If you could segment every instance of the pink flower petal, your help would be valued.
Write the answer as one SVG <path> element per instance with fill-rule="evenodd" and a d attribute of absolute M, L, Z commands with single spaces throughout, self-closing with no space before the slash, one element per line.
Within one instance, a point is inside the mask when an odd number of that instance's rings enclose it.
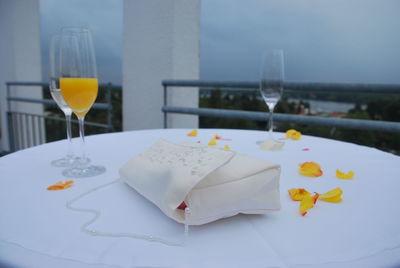
<path fill-rule="evenodd" d="M 302 151 L 309 151 L 311 149 L 307 148 L 303 148 L 305 149 L 302 149 Z"/>
<path fill-rule="evenodd" d="M 227 139 L 222 137 L 223 136 L 215 135 L 215 139 L 217 140 L 230 141 L 231 141 L 231 139 Z"/>

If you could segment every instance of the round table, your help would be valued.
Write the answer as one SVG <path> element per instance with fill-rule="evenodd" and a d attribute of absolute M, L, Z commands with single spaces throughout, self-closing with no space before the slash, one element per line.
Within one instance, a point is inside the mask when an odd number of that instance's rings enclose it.
<path fill-rule="evenodd" d="M 376 149 L 328 139 L 306 136 L 297 141 L 287 139 L 283 150 L 274 152 L 260 150 L 256 142 L 266 138 L 267 132 L 256 131 L 217 129 L 200 129 L 197 137 L 186 136 L 190 129 L 162 129 L 137 131 L 87 136 L 87 152 L 93 163 L 106 166 L 106 173 L 96 177 L 76 179 L 73 187 L 60 191 L 48 191 L 47 187 L 58 181 L 69 180 L 61 175 L 62 169 L 50 166 L 51 161 L 62 156 L 65 151 L 65 141 L 50 143 L 20 151 L 0 158 L 0 266 L 11 267 L 344 267 L 400 267 L 400 210 L 398 193 L 400 189 L 400 157 Z M 90 220 L 92 216 L 67 209 L 66 202 L 96 187 L 118 179 L 118 169 L 131 158 L 143 151 L 160 138 L 177 143 L 198 142 L 205 144 L 216 134 L 222 137 L 218 142 L 217 148 L 228 144 L 233 151 L 280 164 L 282 169 L 280 180 L 281 210 L 267 215 L 239 215 L 199 226 L 191 226 L 189 236 L 184 246 L 171 246 L 137 239 L 94 236 L 81 231 L 81 225 Z M 101 217 L 91 225 L 96 231 L 152 234 L 170 239 L 181 239 L 183 235 L 183 226 L 168 218 L 160 210 L 121 181 L 93 192 L 75 203 L 77 207 L 101 210 Z M 291 200 L 288 194 L 289 188 L 305 188 L 311 192 L 323 193 L 339 186 L 343 190 L 342 203 L 330 203 L 319 201 L 304 218 L 298 213 L 299 203 Z M 317 178 L 304 177 L 298 173 L 299 164 L 307 161 L 314 161 L 320 164 L 324 174 Z M 336 169 L 356 172 L 353 180 L 342 180 L 335 177 Z M 274 133 L 277 138 L 283 138 L 285 133 Z"/>

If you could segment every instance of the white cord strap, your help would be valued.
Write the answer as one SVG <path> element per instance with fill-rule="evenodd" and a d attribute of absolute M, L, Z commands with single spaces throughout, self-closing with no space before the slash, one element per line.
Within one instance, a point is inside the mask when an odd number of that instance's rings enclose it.
<path fill-rule="evenodd" d="M 95 192 L 96 191 L 122 181 L 122 179 L 120 178 L 116 180 L 96 187 L 86 192 L 79 195 L 66 203 L 66 207 L 72 211 L 88 213 L 94 216 L 88 221 L 84 223 L 81 227 L 81 231 L 82 231 L 93 236 L 98 236 L 118 238 L 128 238 L 145 240 L 151 242 L 158 242 L 170 246 L 183 246 L 188 236 L 189 230 L 189 226 L 185 223 L 184 235 L 184 239 L 180 242 L 176 242 L 167 240 L 151 235 L 147 235 L 132 233 L 118 233 L 104 232 L 96 230 L 91 229 L 87 228 L 93 223 L 101 216 L 101 212 L 95 209 L 91 209 L 79 208 L 72 206 L 72 204 L 84 197 Z M 190 209 L 186 208 L 185 212 L 186 220 L 190 215 Z"/>

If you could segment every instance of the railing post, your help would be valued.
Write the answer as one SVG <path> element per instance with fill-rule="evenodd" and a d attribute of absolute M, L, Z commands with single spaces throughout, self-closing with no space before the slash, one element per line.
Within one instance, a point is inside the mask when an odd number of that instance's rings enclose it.
<path fill-rule="evenodd" d="M 163 100 L 163 106 L 166 107 L 167 105 L 167 87 L 164 83 L 163 86 L 163 95 L 164 93 Z M 164 129 L 166 129 L 168 127 L 167 122 L 167 112 L 165 111 L 163 111 Z"/>
<path fill-rule="evenodd" d="M 110 81 L 106 86 L 106 100 L 108 105 L 107 112 L 107 123 L 109 127 L 108 128 L 108 132 L 112 132 L 114 131 L 113 122 L 112 124 L 113 117 L 113 113 L 112 96 L 111 92 L 112 88 L 112 84 Z"/>
<path fill-rule="evenodd" d="M 10 112 L 11 107 L 11 103 L 9 99 L 11 93 L 10 88 L 10 86 L 8 82 L 6 82 L 6 105 L 5 110 L 7 121 L 6 127 L 9 129 L 5 129 L 4 132 L 8 134 L 8 142 L 7 140 L 8 149 L 10 152 L 14 152 L 16 149 L 15 143 L 14 140 L 14 135 L 13 126 L 14 122 L 11 120 L 13 120 L 12 115 Z"/>
<path fill-rule="evenodd" d="M 10 152 L 14 152 L 15 150 L 14 136 L 13 125 L 12 113 L 8 111 L 7 112 L 7 116 L 8 134 L 8 138 L 9 150 Z"/>
<path fill-rule="evenodd" d="M 10 109 L 10 99 L 9 101 L 10 93 L 10 87 L 9 83 L 6 83 L 6 93 L 7 105 L 6 110 L 9 111 Z"/>

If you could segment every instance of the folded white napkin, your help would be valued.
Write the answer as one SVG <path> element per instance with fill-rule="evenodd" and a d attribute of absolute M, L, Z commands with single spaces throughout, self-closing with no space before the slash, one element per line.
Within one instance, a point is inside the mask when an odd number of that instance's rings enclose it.
<path fill-rule="evenodd" d="M 164 140 L 159 140 L 144 152 L 128 161 L 119 171 L 122 179 L 129 185 L 161 209 L 166 215 L 179 222 L 194 225 L 204 224 L 219 219 L 235 215 L 239 213 L 252 214 L 261 214 L 280 209 L 279 186 L 280 166 L 275 164 L 229 151 L 207 146 L 189 146 L 173 144 Z M 178 208 L 183 201 L 190 210 L 190 215 L 186 215 L 183 210 Z"/>

